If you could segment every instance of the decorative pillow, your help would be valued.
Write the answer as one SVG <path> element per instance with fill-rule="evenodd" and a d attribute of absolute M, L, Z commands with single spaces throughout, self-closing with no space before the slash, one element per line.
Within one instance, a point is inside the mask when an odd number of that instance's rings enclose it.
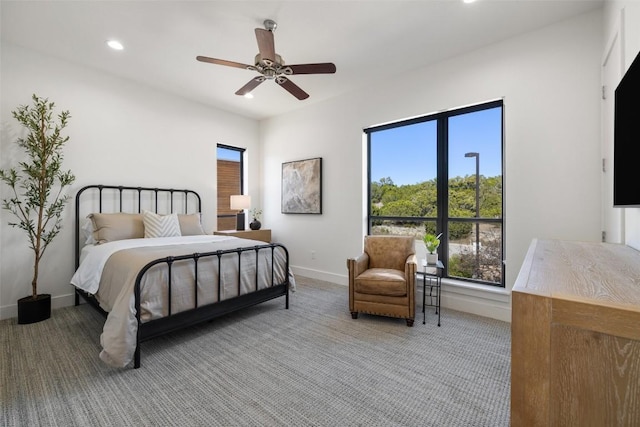
<path fill-rule="evenodd" d="M 97 244 L 120 240 L 139 238 L 144 238 L 144 233 L 143 217 L 141 214 L 119 213 L 93 213 L 88 215 L 93 224 L 93 236 Z"/>
<path fill-rule="evenodd" d="M 193 214 L 178 214 L 178 218 L 181 234 L 182 236 L 201 235 L 206 234 L 203 229 L 201 223 L 201 217 L 200 213 L 195 213 Z"/>
<path fill-rule="evenodd" d="M 181 236 L 180 226 L 177 214 L 160 215 L 147 210 L 143 211 L 144 235 L 145 238 L 172 237 Z"/>

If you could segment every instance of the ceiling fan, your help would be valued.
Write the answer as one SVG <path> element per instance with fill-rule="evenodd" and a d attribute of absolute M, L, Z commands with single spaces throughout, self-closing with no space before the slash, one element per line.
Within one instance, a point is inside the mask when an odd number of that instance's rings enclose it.
<path fill-rule="evenodd" d="M 273 80 L 299 100 L 304 100 L 310 96 L 285 76 L 300 74 L 331 74 L 337 72 L 334 63 L 324 63 L 285 65 L 284 60 L 275 51 L 273 34 L 278 24 L 269 18 L 263 22 L 266 29 L 256 28 L 255 31 L 259 52 L 255 57 L 253 65 L 202 56 L 195 57 L 198 61 L 255 71 L 261 74 L 254 78 L 234 93 L 243 96 L 248 94 L 265 80 Z"/>

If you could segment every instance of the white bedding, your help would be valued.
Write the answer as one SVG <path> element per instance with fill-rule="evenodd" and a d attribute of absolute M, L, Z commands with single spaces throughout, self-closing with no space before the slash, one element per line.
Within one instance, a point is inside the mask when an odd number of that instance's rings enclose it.
<path fill-rule="evenodd" d="M 132 361 L 135 349 L 137 329 L 134 292 L 135 279 L 141 267 L 152 260 L 172 255 L 212 252 L 218 250 L 234 249 L 244 246 L 264 245 L 263 242 L 224 236 L 202 235 L 164 238 L 121 240 L 84 248 L 82 262 L 70 282 L 75 286 L 95 295 L 102 308 L 109 313 L 100 340 L 103 348 L 99 357 L 110 366 L 123 367 Z M 242 271 L 238 273 L 236 253 L 223 258 L 220 300 L 255 291 L 256 255 L 253 250 L 242 254 Z M 141 287 L 141 322 L 167 316 L 166 264 L 153 266 L 145 275 Z M 176 277 L 172 286 L 171 298 L 173 314 L 194 307 L 194 282 L 192 260 L 173 263 L 172 277 Z M 197 292 L 199 306 L 217 301 L 217 257 L 203 259 L 199 262 Z M 260 252 L 260 258 L 258 270 L 260 289 L 266 287 L 270 282 L 271 248 Z M 295 291 L 295 282 L 292 271 L 284 272 L 284 252 L 277 248 L 275 252 L 276 267 L 274 271 L 276 283 L 281 283 L 287 274 L 289 278 L 289 290 Z"/>
<path fill-rule="evenodd" d="M 76 287 L 81 289 L 91 294 L 95 294 L 98 290 L 100 280 L 104 266 L 110 256 L 114 253 L 120 250 L 132 248 L 181 244 L 216 242 L 232 239 L 235 237 L 214 235 L 196 235 L 194 236 L 166 237 L 157 238 L 120 240 L 97 245 L 87 245 L 83 247 L 81 254 L 79 267 L 74 274 L 70 283 Z"/>

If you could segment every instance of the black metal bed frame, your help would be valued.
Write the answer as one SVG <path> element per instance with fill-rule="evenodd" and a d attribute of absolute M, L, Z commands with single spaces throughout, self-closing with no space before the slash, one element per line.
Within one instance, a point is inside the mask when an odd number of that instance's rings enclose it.
<path fill-rule="evenodd" d="M 141 269 L 137 276 L 134 289 L 136 316 L 138 326 L 137 331 L 136 347 L 134 355 L 134 369 L 141 367 L 141 342 L 202 322 L 208 321 L 243 308 L 249 307 L 285 295 L 285 308 L 289 309 L 289 257 L 287 249 L 278 242 L 256 246 L 161 258 L 150 262 Z M 201 212 L 201 198 L 195 191 L 175 189 L 125 186 L 89 185 L 79 189 L 75 199 L 75 269 L 79 266 L 80 255 L 81 221 L 80 215 L 82 194 L 88 190 L 98 190 L 98 212 L 102 213 L 103 205 L 103 190 L 116 190 L 118 195 L 117 205 L 121 213 L 123 205 L 123 193 L 132 192 L 137 194 L 137 211 L 141 212 L 142 195 L 148 193 L 155 196 L 155 212 L 158 213 L 158 195 L 168 195 L 170 202 L 170 214 L 174 212 L 174 193 L 184 194 L 184 213 L 189 213 L 189 198 L 195 198 L 196 212 Z M 218 272 L 222 266 L 221 260 L 223 255 L 237 253 L 238 279 L 238 295 L 221 301 L 221 273 L 217 276 L 218 302 L 198 306 L 197 288 L 198 280 L 198 262 L 204 258 L 217 257 Z M 141 321 L 141 281 L 148 270 L 157 264 L 166 264 L 168 281 L 168 316 L 144 322 Z M 171 268 L 175 261 L 192 260 L 194 267 L 194 291 L 195 299 L 194 308 L 174 314 L 171 309 L 171 291 L 172 281 Z M 255 292 L 240 295 L 241 253 L 255 251 L 256 259 Z M 258 269 L 259 252 L 271 250 L 271 283 L 263 289 L 259 289 Z M 285 277 L 283 283 L 274 283 L 274 253 L 277 246 L 284 251 L 285 261 Z M 106 317 L 108 313 L 103 310 L 94 296 L 76 287 L 75 292 L 75 305 L 79 305 L 81 297 Z"/>

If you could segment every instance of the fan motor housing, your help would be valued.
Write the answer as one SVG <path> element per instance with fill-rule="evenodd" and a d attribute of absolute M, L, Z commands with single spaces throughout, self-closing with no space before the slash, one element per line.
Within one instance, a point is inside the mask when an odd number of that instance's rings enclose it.
<path fill-rule="evenodd" d="M 254 59 L 254 63 L 257 71 L 264 75 L 268 79 L 274 79 L 277 75 L 282 73 L 281 68 L 283 67 L 284 63 L 281 56 L 275 53 L 275 61 L 263 58 L 259 52 Z"/>

